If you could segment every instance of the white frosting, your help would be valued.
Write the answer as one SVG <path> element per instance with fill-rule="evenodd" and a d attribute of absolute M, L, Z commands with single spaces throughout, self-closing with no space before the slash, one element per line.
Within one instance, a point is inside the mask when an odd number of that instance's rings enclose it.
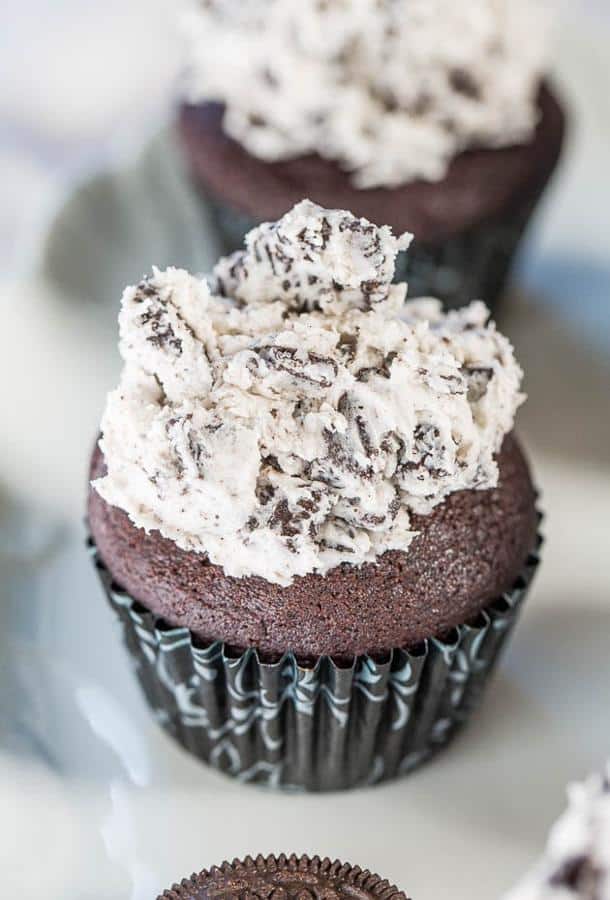
<path fill-rule="evenodd" d="M 610 763 L 605 777 L 596 775 L 581 784 L 572 785 L 568 791 L 569 806 L 551 831 L 544 858 L 536 869 L 515 889 L 504 900 L 610 900 Z"/>
<path fill-rule="evenodd" d="M 108 474 L 94 485 L 108 502 L 124 509 L 138 527 L 157 530 L 183 548 L 205 553 L 231 576 L 258 575 L 282 585 L 310 572 L 324 573 L 339 564 L 372 562 L 388 549 L 406 550 L 413 537 L 410 513 L 427 514 L 453 490 L 493 487 L 497 482 L 496 454 L 520 404 L 520 371 L 508 341 L 496 331 L 482 302 L 444 315 L 438 300 L 405 301 L 406 284 L 392 285 L 396 253 L 410 241 L 342 211 L 326 211 L 305 200 L 277 223 L 261 225 L 247 237 L 247 249 L 219 262 L 209 283 L 176 269 L 159 272 L 124 293 L 120 318 L 120 347 L 125 363 L 119 388 L 110 395 L 101 427 Z"/>
<path fill-rule="evenodd" d="M 270 162 L 313 152 L 335 160 L 352 173 L 357 187 L 394 186 L 419 178 L 434 181 L 445 176 L 451 158 L 470 146 L 500 147 L 529 140 L 538 119 L 536 97 L 546 64 L 547 21 L 537 0 L 269 0 L 190 0 L 183 18 L 188 50 L 187 96 L 193 102 L 216 100 L 227 104 L 223 127 L 254 155 Z"/>

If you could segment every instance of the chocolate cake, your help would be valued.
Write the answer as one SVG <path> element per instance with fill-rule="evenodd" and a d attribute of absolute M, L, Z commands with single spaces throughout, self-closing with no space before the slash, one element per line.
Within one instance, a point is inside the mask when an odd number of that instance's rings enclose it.
<path fill-rule="evenodd" d="M 444 177 L 438 181 L 414 180 L 397 187 L 358 188 L 336 162 L 314 155 L 273 162 L 257 159 L 222 129 L 224 107 L 217 103 L 181 106 L 179 128 L 189 166 L 197 181 L 211 197 L 228 206 L 251 223 L 277 219 L 305 195 L 326 208 L 344 208 L 373 221 L 385 221 L 398 232 L 411 231 L 416 237 L 415 249 L 440 244 L 475 228 L 493 225 L 535 205 L 558 161 L 564 137 L 565 117 L 557 98 L 549 86 L 545 84 L 539 95 L 540 118 L 531 141 L 499 149 L 470 149 L 459 154 L 451 163 Z"/>
<path fill-rule="evenodd" d="M 324 858 L 281 854 L 268 856 L 246 857 L 244 861 L 235 860 L 231 863 L 226 862 L 207 871 L 203 870 L 163 893 L 157 900 L 211 900 L 215 898 L 234 898 L 238 900 L 260 900 L 271 897 L 286 900 L 307 900 L 311 898 L 324 898 L 328 900 L 355 900 L 407 900 L 406 895 L 388 882 L 359 867 Z"/>
<path fill-rule="evenodd" d="M 170 624 L 186 626 L 204 642 L 220 639 L 239 649 L 255 646 L 267 658 L 291 650 L 304 660 L 326 654 L 345 660 L 362 654 L 386 655 L 394 647 L 413 648 L 426 638 L 445 635 L 452 627 L 475 618 L 480 610 L 511 587 L 535 545 L 537 524 L 534 491 L 525 459 L 514 436 L 508 436 L 498 459 L 500 476 L 496 489 L 454 493 L 429 515 L 412 518 L 417 535 L 406 554 L 396 550 L 383 555 L 376 564 L 356 569 L 344 563 L 324 576 L 311 574 L 298 579 L 286 588 L 255 577 L 232 579 L 200 553 L 185 552 L 154 530 L 148 534 L 134 525 L 125 512 L 106 503 L 92 487 L 89 494 L 88 520 L 99 554 L 120 587 Z M 100 448 L 95 449 L 90 476 L 95 480 L 106 473 Z"/>

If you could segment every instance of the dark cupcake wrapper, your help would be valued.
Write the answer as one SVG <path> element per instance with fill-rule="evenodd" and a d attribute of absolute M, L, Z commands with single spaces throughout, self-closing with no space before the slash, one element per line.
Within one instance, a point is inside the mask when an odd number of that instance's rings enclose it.
<path fill-rule="evenodd" d="M 220 642 L 204 644 L 186 628 L 172 626 L 155 616 L 114 584 L 91 539 L 88 546 L 110 603 L 120 618 L 124 639 L 146 698 L 161 726 L 195 757 L 242 781 L 295 790 L 326 791 L 373 784 L 410 772 L 447 744 L 478 704 L 486 684 L 518 616 L 539 561 L 540 536 L 513 588 L 488 606 L 474 622 L 457 627 L 445 638 L 430 639 L 414 650 L 394 649 L 385 660 L 365 655 L 344 666 L 325 656 L 310 664 L 301 664 L 292 652 L 271 663 L 260 658 L 255 648 L 236 653 Z"/>
<path fill-rule="evenodd" d="M 493 313 L 497 309 L 506 285 L 517 249 L 536 204 L 531 203 L 514 211 L 500 221 L 482 223 L 438 243 L 422 243 L 415 239 L 408 251 L 400 254 L 397 260 L 395 280 L 409 282 L 409 297 L 435 297 L 441 299 L 447 308 L 457 308 L 467 304 L 474 299 L 483 299 Z M 242 248 L 245 234 L 261 222 L 228 207 L 215 198 L 206 196 L 227 254 Z"/>

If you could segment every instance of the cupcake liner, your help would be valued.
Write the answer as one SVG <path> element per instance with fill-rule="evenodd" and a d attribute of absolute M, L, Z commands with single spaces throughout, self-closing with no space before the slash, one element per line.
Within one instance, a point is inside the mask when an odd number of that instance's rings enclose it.
<path fill-rule="evenodd" d="M 396 265 L 395 281 L 408 281 L 410 298 L 429 296 L 441 299 L 447 308 L 459 308 L 474 299 L 483 299 L 492 311 L 497 307 L 504 291 L 517 249 L 536 204 L 531 202 L 500 221 L 482 223 L 440 243 L 420 243 L 416 237 L 407 253 L 399 254 Z M 206 197 L 224 246 L 224 252 L 228 254 L 242 248 L 245 234 L 261 223 L 226 206 L 214 198 Z"/>
<path fill-rule="evenodd" d="M 395 281 L 408 281 L 410 297 L 432 296 L 441 299 L 447 308 L 458 308 L 476 299 L 482 299 L 493 312 L 498 308 L 507 283 L 516 253 L 534 208 L 535 204 L 529 204 L 526 209 L 521 209 L 501 221 L 482 224 L 461 233 L 439 244 L 427 244 L 418 242 L 416 237 L 408 252 L 400 255 L 397 261 Z"/>
<path fill-rule="evenodd" d="M 285 789 L 317 791 L 337 790 L 377 783 L 411 771 L 448 743 L 478 704 L 489 677 L 515 623 L 539 561 L 540 536 L 513 588 L 488 606 L 474 622 L 455 628 L 446 638 L 430 639 L 414 650 L 395 649 L 384 660 L 365 655 L 344 666 L 325 655 L 310 664 L 300 664 L 292 652 L 273 662 L 261 659 L 255 648 L 236 653 L 220 642 L 204 644 L 185 627 L 174 627 L 157 617 L 115 585 L 90 538 L 89 548 L 109 601 L 121 621 L 124 640 L 148 702 L 160 724 L 189 752 L 217 769 L 241 780 Z"/>

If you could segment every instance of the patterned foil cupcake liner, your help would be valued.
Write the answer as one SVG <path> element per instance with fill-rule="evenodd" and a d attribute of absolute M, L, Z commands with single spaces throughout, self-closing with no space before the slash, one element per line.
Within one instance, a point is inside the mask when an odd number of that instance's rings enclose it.
<path fill-rule="evenodd" d="M 327 791 L 370 785 L 410 772 L 446 745 L 475 709 L 515 622 L 539 562 L 540 538 L 512 589 L 492 603 L 472 623 L 457 627 L 444 639 L 430 639 L 414 650 L 395 649 L 385 660 L 365 655 L 344 666 L 325 656 L 311 664 L 301 665 L 292 652 L 273 662 L 262 660 L 255 649 L 235 653 L 219 641 L 204 645 L 186 627 L 174 627 L 161 620 L 115 585 L 90 538 L 89 548 L 109 601 L 121 621 L 123 636 L 144 694 L 159 723 L 189 752 L 215 768 L 242 781 L 294 790 Z"/>
<path fill-rule="evenodd" d="M 397 260 L 395 280 L 409 282 L 409 298 L 429 296 L 440 298 L 447 308 L 459 308 L 474 299 L 483 299 L 493 312 L 498 306 L 506 285 L 517 249 L 536 204 L 531 204 L 515 212 L 511 217 L 497 222 L 488 222 L 467 230 L 443 242 L 432 244 L 421 243 L 415 239 L 407 253 L 401 253 Z M 242 248 L 245 234 L 261 223 L 225 206 L 213 198 L 206 197 L 224 245 L 224 252 L 228 254 Z"/>

